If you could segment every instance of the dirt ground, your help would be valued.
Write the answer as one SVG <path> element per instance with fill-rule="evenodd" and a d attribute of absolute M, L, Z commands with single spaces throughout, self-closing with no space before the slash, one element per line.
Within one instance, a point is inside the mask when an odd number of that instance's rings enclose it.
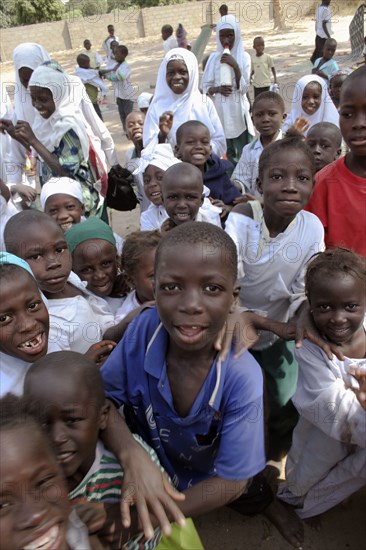
<path fill-rule="evenodd" d="M 309 59 L 314 47 L 314 21 L 305 18 L 284 33 L 273 32 L 269 25 L 258 23 L 254 26 L 247 23 L 242 24 L 243 41 L 247 51 L 251 52 L 253 38 L 258 35 L 265 36 L 266 52 L 273 57 L 283 97 L 288 107 L 292 94 L 292 87 L 298 78 L 311 71 Z M 229 509 L 222 509 L 198 518 L 195 522 L 206 550 L 286 550 L 291 548 L 273 526 L 262 516 L 250 518 L 244 517 Z M 322 527 L 316 531 L 305 524 L 305 540 L 303 546 L 303 550 L 361 550 L 366 548 L 366 525 L 364 513 L 366 501 L 366 492 L 364 488 L 347 501 L 329 511 L 322 516 Z M 128 60 L 132 69 L 132 80 L 138 87 L 139 93 L 152 90 L 163 52 L 160 38 L 145 38 L 129 42 L 123 29 L 116 29 L 130 50 Z M 123 133 L 111 89 L 108 95 L 109 104 L 102 107 L 104 119 L 115 141 L 120 161 L 123 165 L 125 151 L 129 147 L 129 143 Z M 333 25 L 334 35 L 338 42 L 338 47 L 335 57 L 341 67 L 350 67 L 354 62 L 350 57 L 350 47 L 348 34 L 349 17 L 340 17 Z M 123 236 L 138 228 L 139 212 L 136 210 L 129 213 L 110 212 L 110 217 L 114 230 Z M 53 53 L 52 57 L 61 63 L 66 71 L 73 72 L 76 56 L 80 50 L 69 50 Z M 2 63 L 1 68 L 1 78 L 3 82 L 14 83 L 14 73 L 11 63 Z M 214 32 L 207 48 L 207 54 L 215 49 Z M 195 36 L 189 36 L 190 41 L 194 40 Z"/>

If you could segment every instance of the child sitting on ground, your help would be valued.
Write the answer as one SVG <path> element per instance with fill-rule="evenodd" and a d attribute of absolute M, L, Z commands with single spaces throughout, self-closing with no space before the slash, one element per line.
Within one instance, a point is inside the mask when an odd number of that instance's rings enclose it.
<path fill-rule="evenodd" d="M 130 312 L 139 308 L 146 302 L 154 300 L 153 284 L 154 272 L 154 262 L 156 249 L 161 239 L 161 235 L 159 231 L 138 231 L 128 235 L 125 241 L 121 261 L 121 267 L 129 285 L 132 289 L 116 313 L 116 320 L 118 321 L 125 318 Z"/>
<path fill-rule="evenodd" d="M 350 150 L 346 155 L 327 166 L 317 174 L 314 193 L 306 209 L 318 216 L 324 226 L 325 234 L 325 243 L 327 247 L 338 246 L 344 246 L 366 257 L 366 213 L 365 204 L 366 182 L 366 146 L 365 135 L 366 105 L 365 85 L 366 75 L 366 67 L 362 67 L 350 74 L 342 85 L 341 92 L 339 110 L 340 127 L 343 138 Z"/>
<path fill-rule="evenodd" d="M 40 288 L 48 300 L 48 308 L 53 317 L 50 334 L 50 339 L 58 343 L 59 349 L 71 350 L 85 353 L 93 343 L 100 343 L 104 336 L 106 340 L 118 340 L 119 327 L 114 331 L 114 317 L 103 299 L 90 292 L 76 274 L 71 271 L 72 261 L 63 232 L 56 222 L 45 213 L 30 210 L 19 213 L 9 220 L 5 228 L 4 237 L 7 250 L 17 255 L 28 262 Z"/>
<path fill-rule="evenodd" d="M 124 473 L 114 455 L 105 448 L 100 438 L 106 426 L 110 406 L 104 396 L 103 382 L 98 367 L 84 356 L 74 352 L 66 351 L 49 354 L 46 359 L 35 362 L 27 373 L 24 386 L 24 397 L 28 400 L 30 409 L 37 407 L 37 414 L 48 432 L 59 464 L 66 478 L 69 500 L 76 501 L 85 498 L 92 502 L 103 502 L 112 504 L 108 509 L 109 520 L 115 514 L 120 518 L 120 504 Z M 138 543 L 149 550 L 155 547 L 160 538 L 160 529 L 156 529 L 153 540 L 145 541 L 142 533 L 132 538 L 133 531 L 123 529 L 118 520 L 116 538 L 125 544 L 124 548 L 135 548 Z M 160 465 L 156 454 L 139 436 L 135 436 L 137 441 L 155 463 Z M 80 438 L 81 430 L 88 437 Z"/>
<path fill-rule="evenodd" d="M 43 431 L 40 424 L 27 412 L 25 404 L 22 400 L 12 395 L 8 395 L 0 401 L 1 412 L 0 421 L 0 470 L 1 474 L 0 495 L 2 512 L 0 516 L 1 550 L 8 550 L 18 548 L 60 548 L 73 550 L 100 548 L 104 547 L 96 534 L 90 536 L 86 527 L 68 499 L 66 483 L 51 447 L 49 439 Z"/>
<path fill-rule="evenodd" d="M 237 245 L 241 304 L 247 308 L 277 321 L 286 322 L 301 310 L 306 300 L 304 288 L 304 277 L 307 262 L 313 254 L 324 248 L 324 231 L 318 218 L 302 210 L 312 194 L 315 170 L 313 154 L 301 138 L 297 136 L 276 141 L 265 148 L 260 157 L 257 184 L 263 198 L 263 209 L 258 200 L 235 206 L 229 215 L 225 229 Z M 258 341 L 251 350 L 264 371 L 269 408 L 268 432 L 269 440 L 268 457 L 278 461 L 290 447 L 292 431 L 299 417 L 291 401 L 296 388 L 297 376 L 297 365 L 294 358 L 294 343 L 286 341 L 267 331 L 262 331 Z"/>
<path fill-rule="evenodd" d="M 274 84 L 277 84 L 277 80 L 276 71 L 271 56 L 265 53 L 264 52 L 265 45 L 263 37 L 255 37 L 253 43 L 253 48 L 257 54 L 251 56 L 251 77 L 254 90 L 254 99 L 261 93 L 270 91 L 271 82 L 271 71 L 274 79 Z"/>
<path fill-rule="evenodd" d="M 82 189 L 79 182 L 70 178 L 63 177 L 59 178 L 52 178 L 42 186 L 40 198 L 41 206 L 45 213 L 52 217 L 58 224 L 64 232 L 80 223 L 85 223 L 86 219 L 84 215 L 84 207 L 82 203 Z M 113 233 L 116 243 L 118 254 L 121 255 L 123 243 L 123 239 L 115 233 Z"/>
<path fill-rule="evenodd" d="M 171 166 L 164 174 L 161 184 L 161 188 L 162 200 L 168 216 L 161 227 L 162 234 L 176 226 L 189 221 L 206 221 L 221 227 L 221 222 L 220 218 L 221 208 L 214 206 L 209 202 L 205 203 L 203 180 L 201 171 L 195 166 L 186 162 L 181 163 Z"/>
<path fill-rule="evenodd" d="M 326 122 L 322 122 L 314 125 L 309 131 L 305 141 L 314 154 L 316 171 L 317 172 L 340 157 L 342 149 L 342 135 L 338 127 L 331 123 Z"/>
<path fill-rule="evenodd" d="M 99 72 L 95 69 L 91 68 L 90 59 L 86 54 L 79 54 L 77 57 L 78 66 L 75 72 L 76 76 L 78 76 L 85 86 L 86 91 L 92 103 L 94 108 L 101 120 L 103 120 L 102 114 L 98 102 L 98 94 L 100 89 L 103 99 L 105 97 L 109 89 L 107 85 L 103 81 L 99 75 Z"/>
<path fill-rule="evenodd" d="M 315 61 L 313 66 L 312 73 L 319 76 L 323 78 L 328 82 L 331 78 L 339 69 L 338 63 L 333 59 L 337 46 L 337 41 L 332 38 L 328 38 L 325 42 L 323 49 L 323 56 Z"/>
<path fill-rule="evenodd" d="M 293 434 L 293 442 L 286 462 L 286 481 L 280 489 L 279 498 L 296 507 L 296 511 L 301 518 L 308 518 L 322 513 L 346 499 L 365 484 L 366 480 L 366 408 L 359 399 L 358 384 L 351 375 L 353 370 L 357 368 L 366 373 L 366 260 L 348 249 L 329 249 L 316 256 L 308 267 L 306 277 L 306 292 L 313 322 L 324 338 L 338 346 L 344 357 L 342 361 L 334 355 L 331 359 L 316 345 L 306 340 L 301 348 L 296 350 L 296 356 L 299 366 L 299 379 L 293 401 L 301 416 Z"/>
<path fill-rule="evenodd" d="M 237 272 L 237 257 L 235 245 L 225 232 L 211 224 L 184 223 L 171 231 L 161 240 L 156 255 L 154 281 L 156 307 L 145 310 L 133 321 L 122 340 L 101 370 L 107 395 L 118 409 L 123 404 L 126 418 L 132 428 L 154 447 L 162 464 L 180 490 L 184 491 L 186 499 L 178 504 L 185 515 L 204 513 L 228 504 L 240 513 L 251 514 L 263 512 L 274 521 L 273 509 L 281 510 L 282 526 L 276 524 L 295 547 L 300 545 L 301 529 L 297 520 L 289 517 L 289 512 L 274 501 L 270 490 L 262 475 L 257 475 L 265 466 L 262 399 L 263 383 L 260 367 L 247 351 L 237 356 L 232 348 L 225 360 L 218 356 L 214 346 L 215 339 L 223 328 L 238 298 L 239 288 L 236 284 Z M 108 443 L 117 457 L 121 455 L 123 421 L 114 412 L 112 421 L 108 427 Z"/>
<path fill-rule="evenodd" d="M 290 126 L 301 127 L 305 137 L 312 126 L 319 122 L 330 122 L 339 127 L 339 115 L 329 95 L 327 82 L 318 75 L 305 75 L 297 81 L 294 90 L 291 107 L 291 110 L 282 126 L 282 131 L 285 133 Z"/>
<path fill-rule="evenodd" d="M 254 101 L 252 108 L 252 117 L 254 125 L 260 136 L 244 147 L 239 161 L 231 177 L 232 181 L 240 185 L 243 190 L 243 196 L 238 198 L 235 202 L 244 202 L 260 197 L 259 193 L 257 189 L 256 184 L 258 173 L 258 163 L 260 155 L 266 146 L 275 141 L 282 139 L 283 136 L 281 126 L 285 118 L 285 105 L 281 96 L 277 93 L 268 91 L 263 93 L 258 97 Z"/>
<path fill-rule="evenodd" d="M 227 172 L 232 170 L 233 166 L 229 161 L 221 159 L 211 151 L 209 130 L 205 124 L 194 120 L 183 123 L 178 129 L 176 135 L 177 144 L 175 148 L 176 156 L 183 161 L 196 166 L 201 170 L 203 177 L 203 183 L 208 187 L 210 194 L 210 198 L 214 200 L 215 205 L 217 200 L 223 208 L 222 216 L 226 217 L 235 198 L 240 197 L 241 193 L 231 182 Z"/>
<path fill-rule="evenodd" d="M 98 218 L 92 217 L 81 224 L 77 224 L 65 233 L 65 237 L 72 257 L 72 269 L 82 281 L 86 281 L 88 290 L 106 301 L 111 312 L 115 314 L 122 304 L 129 289 L 124 276 L 119 272 L 118 263 L 118 255 L 114 235 L 110 226 Z"/>

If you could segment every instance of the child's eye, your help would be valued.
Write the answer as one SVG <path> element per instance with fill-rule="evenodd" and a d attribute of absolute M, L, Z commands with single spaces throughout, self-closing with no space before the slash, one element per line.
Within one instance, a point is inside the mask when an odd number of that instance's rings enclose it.
<path fill-rule="evenodd" d="M 330 306 L 326 304 L 322 304 L 318 306 L 318 309 L 323 312 L 325 311 L 329 311 L 330 307 Z"/>
<path fill-rule="evenodd" d="M 75 205 L 68 205 L 67 208 L 68 211 L 74 210 L 75 209 Z"/>
<path fill-rule="evenodd" d="M 0 316 L 0 323 L 3 324 L 4 324 L 10 321 L 11 320 L 11 316 L 7 314 L 3 314 L 1 315 Z"/>
<path fill-rule="evenodd" d="M 109 267 L 112 263 L 112 261 L 108 260 L 102 262 L 102 267 Z"/>
<path fill-rule="evenodd" d="M 27 260 L 36 261 L 40 260 L 42 257 L 43 256 L 39 253 L 31 255 L 27 258 L 26 258 Z"/>
<path fill-rule="evenodd" d="M 82 418 L 76 417 L 69 417 L 64 420 L 64 423 L 67 425 L 71 425 L 79 422 L 83 420 Z"/>
<path fill-rule="evenodd" d="M 341 109 L 340 113 L 340 117 L 341 116 L 344 118 L 350 118 L 352 117 L 352 113 L 347 111 L 342 111 Z"/>
<path fill-rule="evenodd" d="M 221 290 L 221 289 L 218 285 L 212 284 L 207 284 L 206 286 L 205 284 L 204 290 L 205 292 L 216 293 L 220 292 Z"/>
<path fill-rule="evenodd" d="M 81 275 L 82 274 L 85 275 L 89 274 L 93 272 L 93 269 L 89 267 L 87 267 L 80 270 Z"/>
<path fill-rule="evenodd" d="M 29 304 L 28 305 L 28 309 L 32 311 L 34 311 L 38 310 L 41 304 L 41 303 L 40 299 L 39 301 L 33 302 Z"/>
<path fill-rule="evenodd" d="M 168 195 L 167 198 L 171 200 L 176 200 L 177 198 L 177 196 L 175 195 Z"/>
<path fill-rule="evenodd" d="M 358 309 L 358 304 L 348 304 L 346 307 L 346 309 L 350 311 L 354 311 Z"/>
<path fill-rule="evenodd" d="M 53 481 L 56 476 L 53 474 L 52 474 L 40 479 L 36 484 L 36 488 L 40 488 L 49 483 Z"/>
<path fill-rule="evenodd" d="M 280 174 L 273 174 L 271 175 L 271 179 L 273 179 L 275 181 L 280 181 L 282 179 L 282 175 Z"/>
<path fill-rule="evenodd" d="M 51 209 L 48 211 L 48 213 L 51 217 L 52 216 L 54 215 L 59 211 L 55 208 Z"/>
<path fill-rule="evenodd" d="M 12 505 L 12 501 L 11 503 L 10 499 L 5 499 L 7 500 L 0 501 L 0 514 L 2 513 L 4 514 L 11 510 L 10 509 Z"/>
<path fill-rule="evenodd" d="M 55 251 L 56 251 L 57 254 L 61 254 L 66 250 L 66 246 L 61 246 L 57 247 Z"/>
<path fill-rule="evenodd" d="M 308 176 L 304 175 L 299 175 L 298 178 L 301 182 L 307 182 L 311 179 Z"/>
<path fill-rule="evenodd" d="M 159 289 L 169 292 L 175 291 L 180 289 L 179 285 L 175 283 L 170 283 L 166 284 L 162 284 Z"/>

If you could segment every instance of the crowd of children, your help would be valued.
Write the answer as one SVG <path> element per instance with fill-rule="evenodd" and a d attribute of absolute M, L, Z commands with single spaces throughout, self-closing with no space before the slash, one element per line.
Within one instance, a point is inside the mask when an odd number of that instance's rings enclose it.
<path fill-rule="evenodd" d="M 264 514 L 294 548 L 302 547 L 303 520 L 328 511 L 366 483 L 366 67 L 344 71 L 333 58 L 338 43 L 331 37 L 330 0 L 324 0 L 318 10 L 313 67 L 295 83 L 288 115 L 275 68 L 261 35 L 254 38 L 252 58 L 244 49 L 239 23 L 223 4 L 216 30 L 216 51 L 207 59 L 200 88 L 198 62 L 181 23 L 174 37 L 171 25 L 162 26 L 164 57 L 159 67 L 154 94 L 141 94 L 138 102 L 126 59 L 129 49 L 120 43 L 112 24 L 103 43 L 104 61 L 86 38 L 75 75 L 68 75 L 38 44 L 21 44 L 13 51 L 17 82 L 13 106 L 2 104 L 1 180 L 0 325 L 0 550 L 23 548 L 119 549 L 157 548 L 175 529 L 200 543 L 192 522 L 184 520 L 226 505 L 244 515 Z M 109 131 L 103 122 L 98 96 L 106 94 L 112 81 L 122 127 L 132 144 L 123 163 L 132 174 L 140 211 L 140 229 L 122 238 L 108 226 L 106 199 L 109 169 L 121 170 Z M 286 475 L 279 487 L 269 474 L 268 464 L 286 456 Z M 28 185 L 26 167 L 31 159 L 41 188 L 39 211 L 36 190 Z M 251 82 L 255 91 L 252 105 L 247 97 Z"/>

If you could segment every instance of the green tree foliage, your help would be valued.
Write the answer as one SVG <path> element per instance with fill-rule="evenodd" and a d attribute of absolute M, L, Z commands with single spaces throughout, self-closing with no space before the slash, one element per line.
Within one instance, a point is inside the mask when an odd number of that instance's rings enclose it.
<path fill-rule="evenodd" d="M 16 0 L 15 5 L 16 17 L 16 21 L 18 25 L 32 24 L 37 23 L 61 20 L 64 13 L 64 6 L 61 0 Z"/>
<path fill-rule="evenodd" d="M 105 0 L 84 0 L 81 4 L 81 12 L 84 17 L 101 14 L 105 14 L 107 11 L 107 1 Z"/>
<path fill-rule="evenodd" d="M 0 28 L 4 28 L 9 27 L 16 25 L 16 17 L 15 0 L 0 0 Z"/>

